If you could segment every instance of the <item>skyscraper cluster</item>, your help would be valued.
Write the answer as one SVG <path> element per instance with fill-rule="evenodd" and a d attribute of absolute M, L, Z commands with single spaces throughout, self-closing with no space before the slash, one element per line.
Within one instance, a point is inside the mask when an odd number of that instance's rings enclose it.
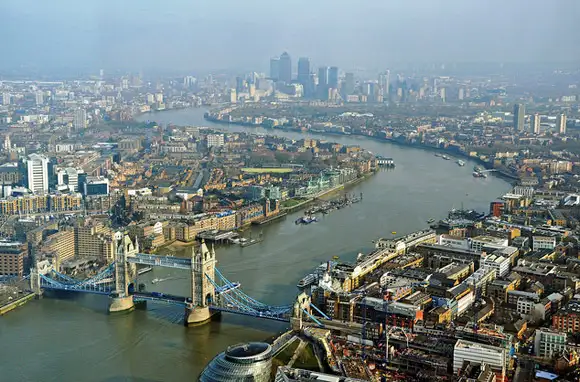
<path fill-rule="evenodd" d="M 301 85 L 301 94 L 306 98 L 324 100 L 339 100 L 359 102 L 382 102 L 389 99 L 392 87 L 389 69 L 379 74 L 378 80 L 368 81 L 357 85 L 353 73 L 346 73 L 342 75 L 338 67 L 323 65 L 313 69 L 309 57 L 299 57 L 297 64 L 296 77 L 293 76 L 292 59 L 287 51 L 278 57 L 271 58 L 269 78 L 275 82 L 277 91 L 295 96 L 300 93 L 296 90 L 296 85 Z M 406 84 L 403 82 L 402 91 L 402 99 L 406 93 Z M 443 90 L 442 97 L 446 95 Z"/>
<path fill-rule="evenodd" d="M 292 61 L 290 55 L 286 52 L 278 57 L 275 57 L 270 60 L 270 78 L 276 81 L 280 81 L 289 84 L 292 80 Z"/>
<path fill-rule="evenodd" d="M 296 79 L 292 75 L 292 61 L 290 55 L 285 51 L 281 56 L 270 59 L 270 78 L 276 82 L 285 85 L 296 83 L 302 85 L 303 95 L 308 98 L 316 98 L 326 100 L 336 97 L 341 86 L 339 74 L 339 68 L 335 66 L 330 67 L 324 66 L 319 67 L 316 76 L 312 71 L 311 62 L 309 58 L 301 56 L 298 60 Z M 351 75 L 348 87 L 354 91 L 354 80 Z"/>

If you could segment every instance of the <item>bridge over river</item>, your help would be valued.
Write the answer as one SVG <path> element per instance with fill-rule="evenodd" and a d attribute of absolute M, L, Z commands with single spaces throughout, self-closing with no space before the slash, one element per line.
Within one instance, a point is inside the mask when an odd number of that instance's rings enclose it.
<path fill-rule="evenodd" d="M 290 322 L 293 318 L 300 322 L 304 319 L 314 322 L 318 327 L 323 325 L 312 313 L 312 308 L 328 318 L 313 305 L 307 295 L 302 294 L 290 305 L 272 306 L 261 302 L 244 293 L 239 283 L 228 280 L 216 266 L 215 248 L 210 249 L 203 241 L 198 252 L 193 251 L 190 258 L 163 256 L 139 253 L 139 243 L 126 235 L 118 231 L 115 235 L 115 261 L 92 277 L 80 280 L 61 273 L 51 267 L 43 269 L 37 266 L 32 272 L 30 278 L 31 286 L 39 295 L 44 290 L 52 290 L 106 295 L 110 297 L 109 312 L 129 311 L 135 308 L 135 303 L 145 301 L 181 306 L 185 308 L 184 324 L 189 325 L 202 324 L 210 320 L 213 314 L 225 312 L 273 320 Z M 191 271 L 191 296 L 179 296 L 157 292 L 147 292 L 135 287 L 137 275 L 137 265 L 180 269 Z"/>

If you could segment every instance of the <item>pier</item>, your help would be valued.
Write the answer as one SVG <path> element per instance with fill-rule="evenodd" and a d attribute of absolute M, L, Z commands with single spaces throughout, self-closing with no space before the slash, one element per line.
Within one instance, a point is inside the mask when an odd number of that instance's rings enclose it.
<path fill-rule="evenodd" d="M 230 242 L 234 239 L 238 238 L 239 234 L 233 231 L 227 231 L 225 232 L 221 231 L 217 231 L 206 231 L 198 233 L 196 237 L 199 239 L 204 240 L 211 242 L 218 243 L 223 243 Z"/>

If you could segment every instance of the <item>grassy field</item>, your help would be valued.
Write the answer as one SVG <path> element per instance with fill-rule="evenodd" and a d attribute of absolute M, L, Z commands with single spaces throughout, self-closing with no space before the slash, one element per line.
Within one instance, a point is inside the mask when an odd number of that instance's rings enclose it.
<path fill-rule="evenodd" d="M 292 199 L 288 199 L 281 202 L 281 207 L 284 208 L 290 208 L 303 202 L 304 200 L 305 199 L 295 198 L 290 198 Z"/>
<path fill-rule="evenodd" d="M 276 356 L 275 359 L 279 360 L 283 365 L 286 365 L 291 359 L 293 355 L 300 343 L 300 341 L 299 340 L 295 340 L 292 344 L 289 345 Z"/>
<path fill-rule="evenodd" d="M 293 169 L 289 168 L 242 168 L 241 171 L 247 173 L 253 173 L 257 174 L 262 173 L 289 173 L 293 171 Z"/>
<path fill-rule="evenodd" d="M 314 349 L 312 348 L 312 344 L 308 344 L 301 354 L 298 357 L 298 358 L 292 367 L 313 371 L 319 371 L 319 367 L 314 353 Z"/>

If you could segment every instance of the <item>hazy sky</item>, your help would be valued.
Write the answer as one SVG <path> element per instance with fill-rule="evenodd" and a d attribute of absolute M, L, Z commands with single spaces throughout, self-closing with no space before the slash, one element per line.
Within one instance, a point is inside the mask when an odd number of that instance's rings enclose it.
<path fill-rule="evenodd" d="M 269 0 L 0 0 L 0 67 L 29 66 L 44 68 L 72 67 L 141 70 L 157 69 L 200 70 L 233 68 L 267 70 L 269 58 L 288 50 L 295 62 L 299 56 L 310 56 L 315 64 L 334 65 L 350 69 L 358 67 L 380 68 L 403 62 L 538 62 L 580 61 L 580 0 Z"/>

